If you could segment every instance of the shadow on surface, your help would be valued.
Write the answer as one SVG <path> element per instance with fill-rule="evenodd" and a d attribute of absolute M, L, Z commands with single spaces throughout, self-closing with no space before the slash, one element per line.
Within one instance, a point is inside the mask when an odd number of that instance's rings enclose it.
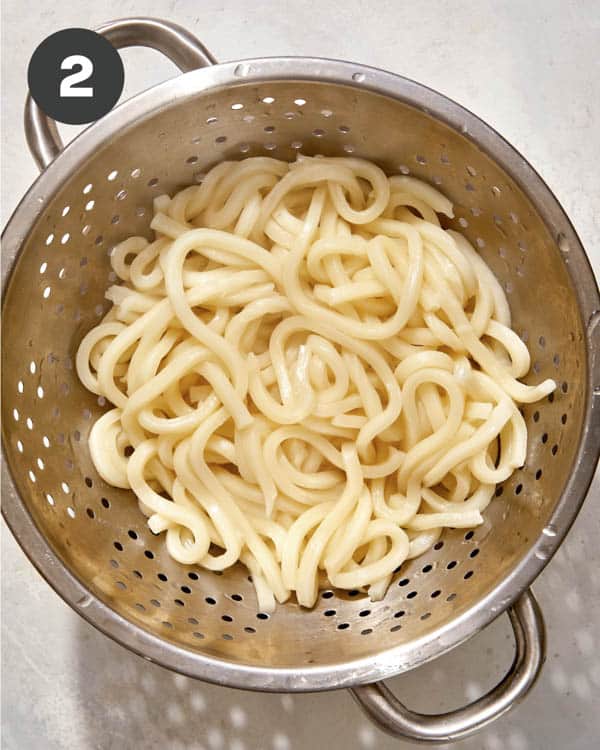
<path fill-rule="evenodd" d="M 315 694 L 260 694 L 211 685 L 187 678 L 145 661 L 102 635 L 82 621 L 74 645 L 77 649 L 80 707 L 84 712 L 88 739 L 84 750 L 127 750 L 131 748 L 182 750 L 296 750 L 307 747 L 336 749 L 381 750 L 413 745 L 395 740 L 376 730 L 363 715 L 346 691 Z M 413 708 L 426 712 L 447 710 L 476 697 L 489 688 L 509 664 L 512 654 L 512 638 L 507 618 L 501 618 L 485 631 L 455 651 L 420 669 L 389 681 L 390 687 Z M 479 739 L 452 746 L 480 750 L 482 745 Z"/>

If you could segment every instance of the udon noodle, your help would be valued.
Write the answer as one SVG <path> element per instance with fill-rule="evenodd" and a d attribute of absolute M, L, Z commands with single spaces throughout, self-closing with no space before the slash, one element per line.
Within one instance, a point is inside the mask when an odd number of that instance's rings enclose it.
<path fill-rule="evenodd" d="M 107 289 L 112 309 L 82 340 L 75 363 L 83 386 L 114 404 L 93 426 L 88 443 L 96 470 L 109 485 L 133 490 L 154 534 L 165 533 L 167 551 L 176 561 L 218 571 L 241 561 L 251 573 L 261 611 L 268 611 L 294 593 L 301 606 L 313 606 L 321 586 L 367 590 L 372 599 L 381 599 L 399 565 L 431 548 L 445 528 L 477 527 L 497 485 L 525 462 L 527 430 L 517 404 L 537 401 L 555 389 L 552 379 L 532 387 L 518 381 L 530 369 L 529 351 L 511 327 L 510 311 L 502 288 L 482 258 L 461 234 L 441 228 L 439 216 L 453 217 L 452 203 L 433 187 L 410 176 L 386 176 L 378 166 L 358 158 L 299 158 L 294 164 L 260 157 L 216 165 L 200 184 L 154 199 L 153 240 L 134 236 L 115 246 L 110 262 L 121 283 Z"/>

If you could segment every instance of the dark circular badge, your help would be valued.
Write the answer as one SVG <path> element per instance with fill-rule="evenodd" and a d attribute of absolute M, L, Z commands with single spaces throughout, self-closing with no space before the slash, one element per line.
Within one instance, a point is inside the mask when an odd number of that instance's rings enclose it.
<path fill-rule="evenodd" d="M 111 110 L 121 95 L 124 83 L 124 73 L 122 61 L 118 52 L 105 38 L 93 31 L 81 28 L 69 28 L 57 32 L 47 37 L 35 50 L 28 66 L 28 85 L 32 97 L 46 114 L 59 122 L 71 124 L 83 124 L 95 121 Z"/>

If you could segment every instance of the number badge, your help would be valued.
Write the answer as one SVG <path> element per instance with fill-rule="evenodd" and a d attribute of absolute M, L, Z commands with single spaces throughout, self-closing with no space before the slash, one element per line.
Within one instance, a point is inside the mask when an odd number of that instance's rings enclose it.
<path fill-rule="evenodd" d="M 83 124 L 95 121 L 108 112 L 117 102 L 122 92 L 124 81 L 124 71 L 119 53 L 104 37 L 90 30 L 78 28 L 60 30 L 46 38 L 36 49 L 31 58 L 28 69 L 28 85 L 32 97 L 46 114 L 59 122 L 74 124 Z"/>

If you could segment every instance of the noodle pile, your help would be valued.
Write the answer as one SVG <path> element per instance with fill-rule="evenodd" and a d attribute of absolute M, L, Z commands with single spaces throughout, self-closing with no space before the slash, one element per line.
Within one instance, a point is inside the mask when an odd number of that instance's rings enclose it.
<path fill-rule="evenodd" d="M 112 486 L 132 489 L 153 533 L 165 533 L 168 554 L 180 562 L 220 571 L 241 560 L 251 574 L 261 611 L 270 611 L 294 592 L 301 606 L 313 606 L 321 586 L 366 589 L 373 600 L 382 598 L 397 567 L 433 546 L 445 527 L 476 527 L 498 484 L 525 462 L 527 431 L 517 404 L 537 401 L 555 389 L 552 379 L 532 387 L 519 382 L 531 366 L 527 348 L 511 328 L 510 312 L 503 290 L 487 265 L 461 234 L 441 228 L 438 214 L 453 217 L 452 204 L 432 186 L 408 176 L 386 176 L 376 165 L 356 158 L 299 158 L 294 164 L 260 157 L 216 165 L 199 185 L 154 200 L 153 240 L 131 237 L 115 247 L 110 263 L 121 282 L 107 290 L 113 308 L 82 340 L 75 363 L 83 386 L 115 405 L 93 425 L 88 444 L 98 473 Z"/>

